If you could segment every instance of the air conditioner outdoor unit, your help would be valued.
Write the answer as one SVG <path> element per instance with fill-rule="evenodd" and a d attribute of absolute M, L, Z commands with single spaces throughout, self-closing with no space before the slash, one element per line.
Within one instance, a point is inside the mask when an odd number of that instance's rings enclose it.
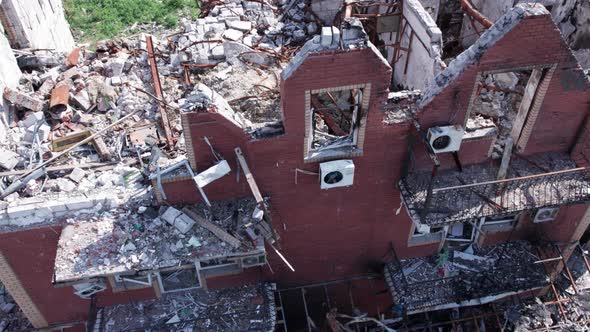
<path fill-rule="evenodd" d="M 351 186 L 353 182 L 355 166 L 352 160 L 339 160 L 322 163 L 320 165 L 320 171 L 321 189 L 328 189 L 338 187 Z"/>
<path fill-rule="evenodd" d="M 104 291 L 108 287 L 101 282 L 95 282 L 91 283 L 84 283 L 72 285 L 75 291 L 74 293 L 80 297 L 84 299 L 90 299 L 92 295 Z"/>
<path fill-rule="evenodd" d="M 464 133 L 464 129 L 460 126 L 442 126 L 440 127 L 433 127 L 428 130 L 428 136 L 427 134 L 428 141 L 435 153 L 454 152 L 459 150 L 462 140 Z"/>
<path fill-rule="evenodd" d="M 540 208 L 535 215 L 533 222 L 535 223 L 539 223 L 551 221 L 555 220 L 559 211 L 559 207 L 555 207 L 551 208 Z"/>

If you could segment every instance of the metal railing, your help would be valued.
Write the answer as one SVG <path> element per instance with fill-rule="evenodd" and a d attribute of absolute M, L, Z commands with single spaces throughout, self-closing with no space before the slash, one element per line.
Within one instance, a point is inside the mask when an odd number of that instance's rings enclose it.
<path fill-rule="evenodd" d="M 407 177 L 400 180 L 400 188 L 404 202 L 410 211 L 413 218 L 419 218 L 420 223 L 433 226 L 440 226 L 453 223 L 467 221 L 483 217 L 504 215 L 532 209 L 578 203 L 590 201 L 590 170 L 586 168 L 577 168 L 573 169 L 558 171 L 503 180 L 485 182 L 441 188 L 433 188 L 432 183 L 433 179 L 409 182 Z"/>
<path fill-rule="evenodd" d="M 395 302 L 403 305 L 404 309 L 408 311 L 414 311 L 435 306 L 471 300 L 512 292 L 521 292 L 547 285 L 548 278 L 543 266 L 540 262 L 531 264 L 505 265 L 496 267 L 483 271 L 461 271 L 456 275 L 449 277 L 433 279 L 410 283 L 403 277 L 403 270 L 398 270 L 395 264 L 386 264 L 386 272 L 393 288 L 392 293 Z"/>

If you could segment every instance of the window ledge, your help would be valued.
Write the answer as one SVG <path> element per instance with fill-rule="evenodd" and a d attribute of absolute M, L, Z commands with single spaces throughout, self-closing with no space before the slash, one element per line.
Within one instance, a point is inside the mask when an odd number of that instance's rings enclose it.
<path fill-rule="evenodd" d="M 363 150 L 355 147 L 346 146 L 338 148 L 310 151 L 306 157 L 304 157 L 304 162 L 307 163 L 316 162 L 341 158 L 359 157 L 363 155 Z"/>

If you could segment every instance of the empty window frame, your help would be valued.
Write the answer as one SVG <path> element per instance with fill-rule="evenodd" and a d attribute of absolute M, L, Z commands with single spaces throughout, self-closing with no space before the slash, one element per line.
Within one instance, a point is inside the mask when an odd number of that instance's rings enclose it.
<path fill-rule="evenodd" d="M 516 223 L 518 219 L 520 214 L 510 214 L 512 215 L 496 216 L 486 217 L 482 217 L 480 221 L 482 226 L 482 230 L 489 232 L 500 232 L 512 229 Z"/>
<path fill-rule="evenodd" d="M 186 290 L 197 289 L 202 287 L 199 273 L 198 273 L 196 265 L 188 265 L 182 267 L 162 270 L 158 272 L 158 281 L 161 292 L 166 293 Z"/>
<path fill-rule="evenodd" d="M 261 255 L 251 256 L 241 258 L 241 265 L 243 268 L 247 268 L 257 266 L 261 266 L 266 264 L 266 255 L 264 254 L 259 254 Z"/>
<path fill-rule="evenodd" d="M 142 275 L 131 275 L 119 274 L 109 278 L 112 288 L 114 292 L 139 289 L 148 288 L 152 287 L 152 274 Z"/>
<path fill-rule="evenodd" d="M 512 138 L 515 146 L 518 150 L 523 150 L 527 143 L 538 115 L 544 96 L 543 89 L 538 89 L 544 84 L 548 84 L 551 79 L 555 66 L 545 65 L 515 69 L 511 71 L 500 71 L 480 72 L 477 76 L 469 107 L 465 125 L 468 132 L 479 128 L 474 124 L 484 124 L 488 122 L 481 120 L 490 120 L 499 125 L 498 132 L 503 143 L 508 136 Z M 492 152 L 492 156 L 499 158 L 503 151 L 504 147 L 502 143 L 498 143 Z"/>
<path fill-rule="evenodd" d="M 431 227 L 433 228 L 428 227 L 421 230 L 413 225 L 412 228 L 412 233 L 408 241 L 408 246 L 413 246 L 424 245 L 428 244 L 439 243 L 442 241 L 444 234 L 444 227 Z"/>
<path fill-rule="evenodd" d="M 237 274 L 242 272 L 242 269 L 240 265 L 238 260 L 234 259 L 222 258 L 212 258 L 214 259 L 205 260 L 200 262 L 200 267 L 199 271 L 201 278 L 205 278 Z"/>
<path fill-rule="evenodd" d="M 477 228 L 470 223 L 466 222 L 467 223 L 462 223 L 456 224 L 449 226 L 446 238 L 446 242 L 465 243 L 473 243 L 477 234 Z"/>
<path fill-rule="evenodd" d="M 362 84 L 335 88 L 306 91 L 306 116 L 307 122 L 306 127 L 305 158 L 313 158 L 319 156 L 324 152 L 332 156 L 340 151 L 342 156 L 350 156 L 351 151 L 362 149 L 364 138 L 364 129 L 369 102 L 370 84 Z"/>

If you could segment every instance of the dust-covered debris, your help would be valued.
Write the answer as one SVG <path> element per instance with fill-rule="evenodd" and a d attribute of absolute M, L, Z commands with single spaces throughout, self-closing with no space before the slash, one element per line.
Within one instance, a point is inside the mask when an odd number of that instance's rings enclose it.
<path fill-rule="evenodd" d="M 210 210 L 202 203 L 189 208 L 199 217 L 210 222 L 240 239 L 239 247 L 233 247 L 219 238 L 209 230 L 197 224 L 197 221 L 174 207 L 157 209 L 149 206 L 128 207 L 103 211 L 94 215 L 80 216 L 66 220 L 67 225 L 62 231 L 58 245 L 55 263 L 56 282 L 60 282 L 115 273 L 151 270 L 174 266 L 196 260 L 202 260 L 212 257 L 228 257 L 258 254 L 264 254 L 263 239 L 259 236 L 251 240 L 245 229 L 256 221 L 252 216 L 256 208 L 256 202 L 251 197 L 246 199 L 221 202 L 213 202 Z"/>
<path fill-rule="evenodd" d="M 492 301 L 504 295 L 542 287 L 547 284 L 547 276 L 544 267 L 540 264 L 534 264 L 539 260 L 532 245 L 527 242 L 519 241 L 493 246 L 481 247 L 474 247 L 474 254 L 445 249 L 438 255 L 421 258 L 412 258 L 388 264 L 385 271 L 386 279 L 395 302 L 400 304 L 409 312 L 429 311 L 436 306 L 456 307 L 475 303 L 480 299 L 480 304 Z"/>
<path fill-rule="evenodd" d="M 420 216 L 426 200 L 431 173 L 412 172 L 399 183 L 405 203 L 412 218 L 417 222 L 432 224 L 442 224 L 476 219 L 485 216 L 500 215 L 538 208 L 582 201 L 590 196 L 590 186 L 584 171 L 574 171 L 557 176 L 535 177 L 507 183 L 488 183 L 497 179 L 498 166 L 494 161 L 463 167 L 462 171 L 454 169 L 440 171 L 433 180 L 433 194 L 423 221 Z M 518 178 L 565 170 L 572 170 L 577 167 L 568 155 L 559 153 L 548 153 L 527 157 L 515 155 L 508 169 L 507 178 Z M 464 186 L 473 184 L 476 186 Z M 483 182 L 481 186 L 476 185 Z"/>
<path fill-rule="evenodd" d="M 150 331 L 256 331 L 273 332 L 277 321 L 274 293 L 276 286 L 272 284 L 256 284 L 210 291 L 196 290 L 166 294 L 160 299 L 108 307 L 101 310 L 105 330 L 110 332 L 135 330 Z"/>
<path fill-rule="evenodd" d="M 389 93 L 387 103 L 381 110 L 384 112 L 383 123 L 390 124 L 402 123 L 412 119 L 417 110 L 417 106 L 416 103 L 421 96 L 421 91 L 417 90 L 403 90 Z"/>
<path fill-rule="evenodd" d="M 0 331 L 24 331 L 28 330 L 33 329 L 33 327 L 26 317 L 24 313 L 16 303 L 12 296 L 9 294 L 4 285 L 0 281 Z"/>

